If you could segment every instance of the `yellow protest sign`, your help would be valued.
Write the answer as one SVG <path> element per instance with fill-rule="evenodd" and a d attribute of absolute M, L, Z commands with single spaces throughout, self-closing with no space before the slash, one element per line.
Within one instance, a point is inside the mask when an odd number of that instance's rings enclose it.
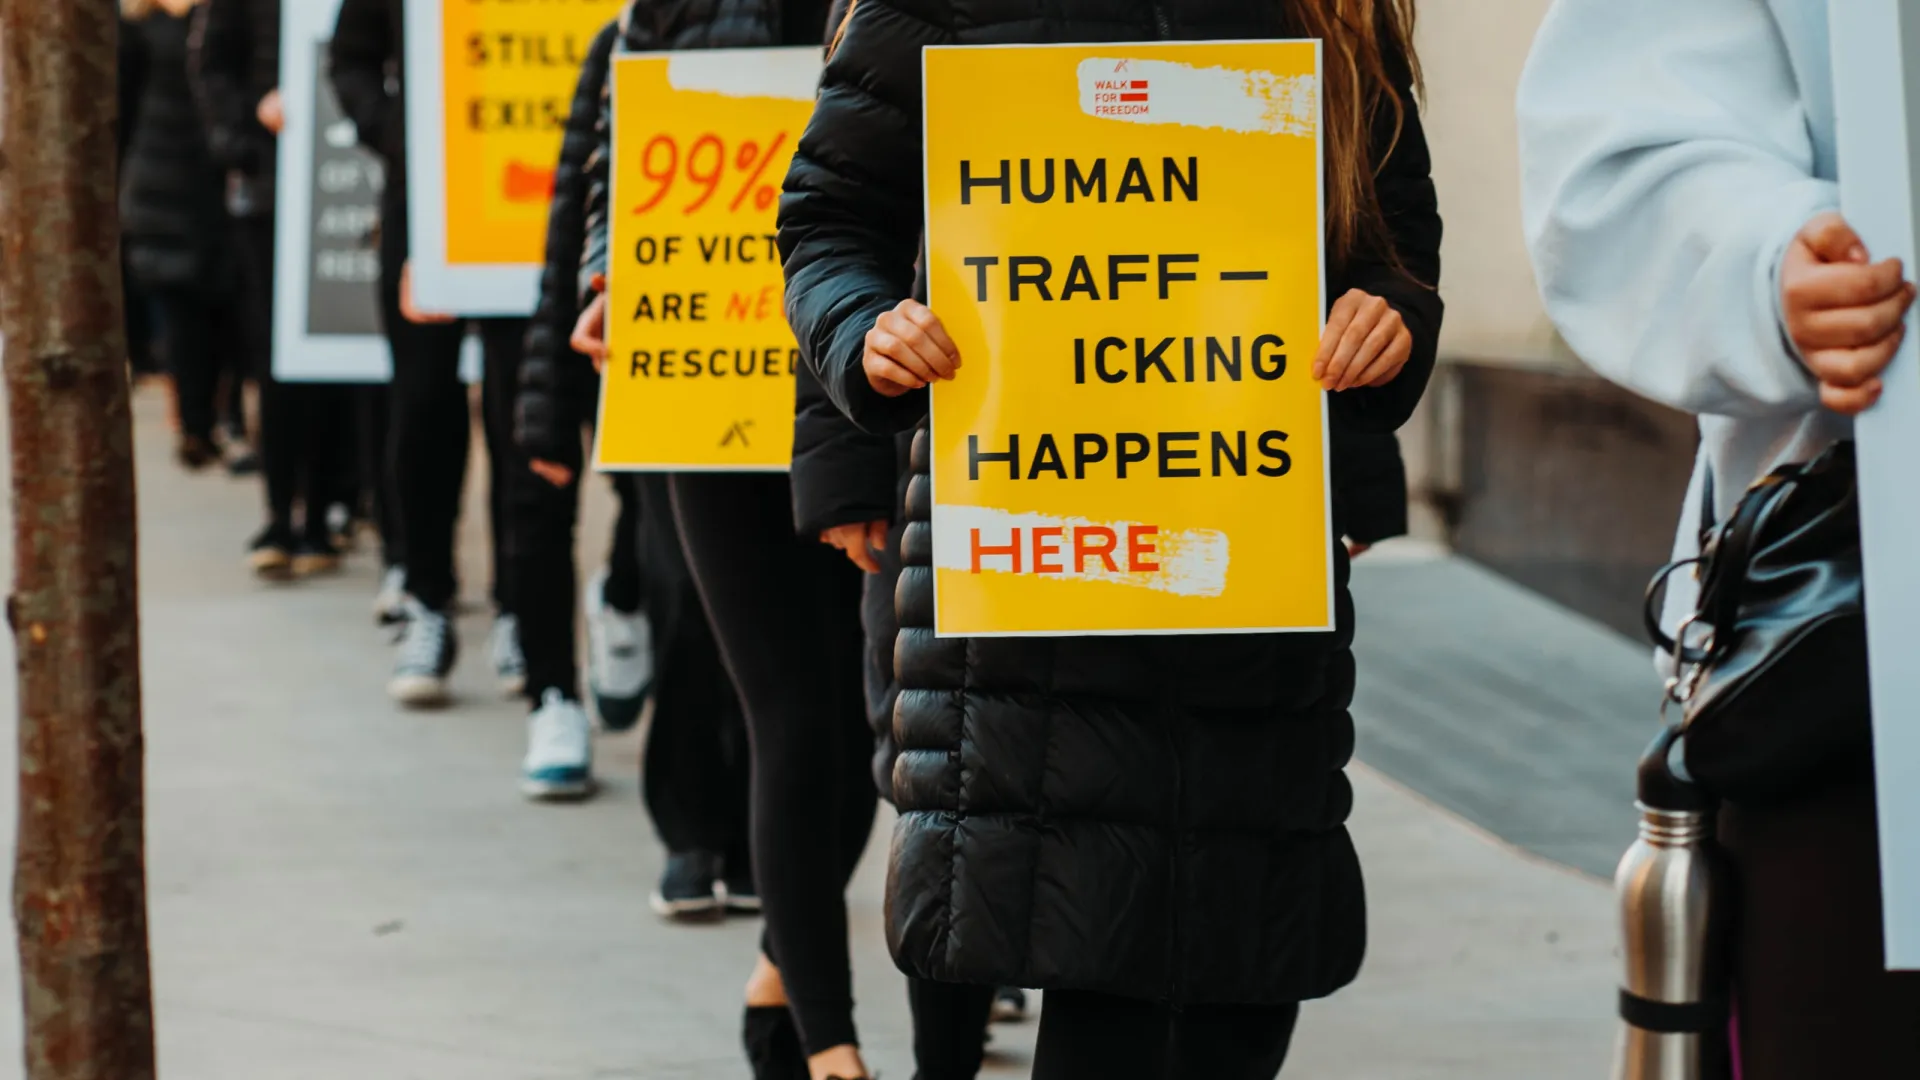
<path fill-rule="evenodd" d="M 608 301 L 609 355 L 604 374 L 595 464 L 607 470 L 783 470 L 790 464 L 797 346 L 784 317 L 784 282 L 775 238 L 778 191 L 812 107 L 822 62 L 818 47 L 741 50 L 700 50 L 619 58 L 616 62 Z"/>
<path fill-rule="evenodd" d="M 537 264 L 543 259 L 548 208 L 561 138 L 580 70 L 596 34 L 619 13 L 624 0 L 570 0 L 564 3 L 527 3 L 514 0 L 433 0 L 440 5 L 443 82 L 446 241 L 445 262 L 450 267 L 507 264 Z"/>
<path fill-rule="evenodd" d="M 1324 311 L 1317 42 L 930 48 L 924 53 L 929 300 L 961 350 L 962 370 L 932 390 L 933 518 L 937 632 L 942 636 L 1320 630 L 1332 626 L 1331 533 L 1323 393 L 1310 375 Z"/>
<path fill-rule="evenodd" d="M 599 32 L 618 15 L 627 0 L 404 0 L 407 230 L 413 300 L 423 310 L 474 316 L 526 316 L 537 299 L 554 171 L 581 66 Z"/>

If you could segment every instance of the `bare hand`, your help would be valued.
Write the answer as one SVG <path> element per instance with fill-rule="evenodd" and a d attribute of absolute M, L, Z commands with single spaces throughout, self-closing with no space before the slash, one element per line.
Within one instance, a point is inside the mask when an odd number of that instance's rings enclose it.
<path fill-rule="evenodd" d="M 276 136 L 282 133 L 284 125 L 284 115 L 281 95 L 277 87 L 265 93 L 256 108 L 256 116 L 261 125 Z"/>
<path fill-rule="evenodd" d="M 530 471 L 556 488 L 564 488 L 573 480 L 573 471 L 566 466 L 542 459 L 535 458 L 528 461 Z"/>
<path fill-rule="evenodd" d="M 889 523 L 884 520 L 864 523 L 851 523 L 823 530 L 820 536 L 820 541 L 843 550 L 851 560 L 867 573 L 879 573 L 881 569 L 874 553 L 884 549 Z"/>
<path fill-rule="evenodd" d="M 455 322 L 455 316 L 434 312 L 423 311 L 415 306 L 411 286 L 410 261 L 402 263 L 399 293 L 399 305 L 402 316 L 411 323 L 435 325 Z"/>
<path fill-rule="evenodd" d="M 1829 409 L 1849 416 L 1871 408 L 1883 391 L 1880 375 L 1892 360 L 1905 334 L 1904 318 L 1915 297 L 1915 286 L 1904 279 L 1899 259 L 1871 263 L 1863 242 L 1839 214 L 1828 212 L 1814 217 L 1802 228 L 1785 254 L 1781 268 L 1781 307 L 1786 330 L 1819 383 L 1821 402 Z"/>
<path fill-rule="evenodd" d="M 866 335 L 863 368 L 870 385 L 883 396 L 895 397 L 926 386 L 936 380 L 953 378 L 961 364 L 958 350 L 939 319 L 928 307 L 908 298 L 880 317 Z"/>
<path fill-rule="evenodd" d="M 583 310 L 577 320 L 569 342 L 572 348 L 590 358 L 597 372 L 603 371 L 608 351 L 605 328 L 608 302 L 605 293 L 599 293 Z"/>
<path fill-rule="evenodd" d="M 596 295 L 578 317 L 568 344 L 576 351 L 588 357 L 593 363 L 596 372 L 603 372 L 608 352 L 606 337 L 607 294 L 604 290 L 604 279 L 596 274 L 591 283 Z"/>
<path fill-rule="evenodd" d="M 1342 391 L 1354 388 L 1383 386 L 1397 377 L 1412 355 L 1413 338 L 1399 312 L 1383 299 L 1354 288 L 1339 299 L 1330 311 L 1312 371 L 1313 377 L 1328 391 Z"/>

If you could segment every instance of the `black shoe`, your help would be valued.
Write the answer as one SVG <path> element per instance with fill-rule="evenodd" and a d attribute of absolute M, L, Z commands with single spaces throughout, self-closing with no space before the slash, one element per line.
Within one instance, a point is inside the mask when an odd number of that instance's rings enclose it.
<path fill-rule="evenodd" d="M 238 438 L 230 436 L 221 449 L 222 460 L 229 475 L 237 478 L 259 474 L 261 467 L 261 460 L 258 454 L 242 435 Z"/>
<path fill-rule="evenodd" d="M 176 460 L 187 470 L 197 472 L 220 459 L 219 449 L 206 437 L 191 435 L 182 435 L 176 446 Z"/>
<path fill-rule="evenodd" d="M 258 577 L 273 581 L 286 581 L 294 575 L 294 554 L 297 544 L 290 529 L 282 525 L 270 524 L 249 544 L 248 566 Z"/>
<path fill-rule="evenodd" d="M 342 564 L 342 555 L 324 533 L 318 537 L 310 537 L 299 544 L 292 557 L 292 572 L 297 577 L 308 577 L 337 572 Z"/>
<path fill-rule="evenodd" d="M 754 1080 L 808 1080 L 807 1059 L 789 1009 L 784 1006 L 747 1006 L 743 1021 L 743 1043 Z"/>
<path fill-rule="evenodd" d="M 1010 987 L 1002 987 L 997 990 L 994 997 L 990 1014 L 990 1022 L 999 1023 L 1021 1023 L 1028 1019 L 1028 997 L 1024 989 Z"/>
<path fill-rule="evenodd" d="M 720 874 L 720 858 L 709 852 L 694 851 L 669 854 L 659 887 L 650 898 L 651 907 L 658 915 L 668 918 L 692 918 L 716 915 L 723 910 L 723 902 L 716 887 Z"/>

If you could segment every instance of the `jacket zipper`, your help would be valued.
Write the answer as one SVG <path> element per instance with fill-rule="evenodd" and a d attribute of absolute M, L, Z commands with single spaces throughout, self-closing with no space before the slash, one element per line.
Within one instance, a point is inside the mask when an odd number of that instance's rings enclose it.
<path fill-rule="evenodd" d="M 1172 28 L 1164 0 L 1150 0 L 1150 9 L 1152 13 L 1157 37 L 1163 41 L 1172 38 Z"/>

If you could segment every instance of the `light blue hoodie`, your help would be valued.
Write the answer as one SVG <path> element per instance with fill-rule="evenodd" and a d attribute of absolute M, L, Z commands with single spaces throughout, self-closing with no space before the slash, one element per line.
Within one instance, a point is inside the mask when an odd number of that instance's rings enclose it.
<path fill-rule="evenodd" d="M 1819 407 L 1817 388 L 1782 329 L 1777 273 L 1789 242 L 1808 218 L 1839 207 L 1827 0 L 1556 0 L 1536 40 L 1518 92 L 1525 229 L 1547 310 L 1573 351 L 1602 375 L 1652 399 L 1699 415 L 1702 445 L 1691 492 L 1681 514 L 1677 556 L 1693 554 L 1705 471 L 1713 470 L 1718 515 L 1725 515 L 1750 483 L 1782 462 L 1804 459 L 1851 431 L 1848 421 Z M 1692 583 L 1676 579 L 1667 611 L 1691 610 Z"/>

